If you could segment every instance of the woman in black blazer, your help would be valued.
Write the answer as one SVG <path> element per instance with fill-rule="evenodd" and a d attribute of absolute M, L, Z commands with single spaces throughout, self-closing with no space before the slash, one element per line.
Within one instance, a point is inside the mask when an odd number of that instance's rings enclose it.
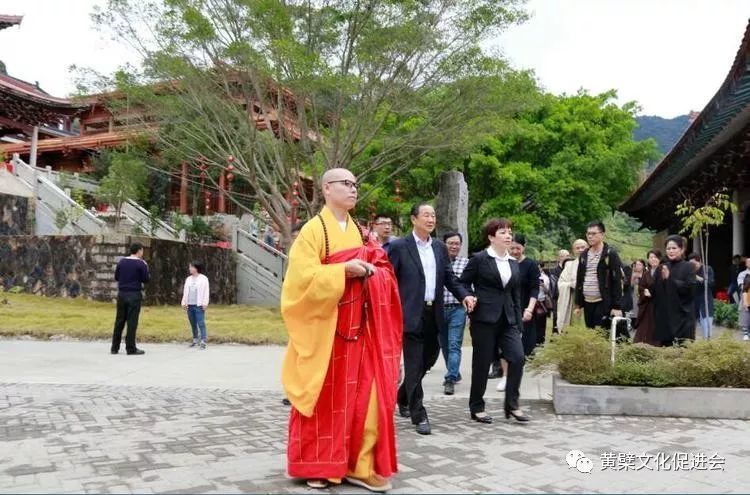
<path fill-rule="evenodd" d="M 485 402 L 483 398 L 486 389 L 489 370 L 496 349 L 500 346 L 504 358 L 508 363 L 508 372 L 504 406 L 506 419 L 512 416 L 519 421 L 530 421 L 518 406 L 519 391 L 525 360 L 521 331 L 522 317 L 520 286 L 520 275 L 518 263 L 510 256 L 508 250 L 512 241 L 512 222 L 507 219 L 491 219 L 484 225 L 483 234 L 489 241 L 489 247 L 471 258 L 460 279 L 468 291 L 472 290 L 477 299 L 475 308 L 470 314 L 473 355 L 470 400 L 471 419 L 483 423 L 492 423 L 492 417 L 485 412 Z"/>

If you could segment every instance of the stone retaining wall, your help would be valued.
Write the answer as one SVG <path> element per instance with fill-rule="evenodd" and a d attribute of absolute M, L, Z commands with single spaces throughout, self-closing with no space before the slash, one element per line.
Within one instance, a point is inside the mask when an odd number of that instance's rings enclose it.
<path fill-rule="evenodd" d="M 735 419 L 750 419 L 750 389 L 687 387 L 667 387 L 663 388 L 649 387 L 586 385 L 572 384 L 555 375 L 553 387 L 553 403 L 556 414 L 594 415 L 650 416 L 700 418 Z"/>
<path fill-rule="evenodd" d="M 144 246 L 144 257 L 151 271 L 151 279 L 144 292 L 144 304 L 178 304 L 181 298 L 183 285 L 190 261 L 199 260 L 205 264 L 211 287 L 211 303 L 231 304 L 236 302 L 236 274 L 234 254 L 231 250 L 144 237 L 115 235 L 111 236 L 0 236 L 0 290 L 13 290 L 51 297 L 82 297 L 104 301 L 116 299 L 117 285 L 114 279 L 114 271 L 117 261 L 128 253 L 128 246 L 133 242 L 141 242 Z"/>

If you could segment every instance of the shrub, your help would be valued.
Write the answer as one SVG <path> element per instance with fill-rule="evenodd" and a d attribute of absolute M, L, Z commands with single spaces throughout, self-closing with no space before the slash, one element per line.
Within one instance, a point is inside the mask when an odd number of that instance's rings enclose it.
<path fill-rule="evenodd" d="M 750 350 L 747 345 L 742 342 L 734 340 L 730 334 L 726 333 L 718 338 L 693 342 L 689 344 L 676 362 L 681 376 L 689 386 L 718 387 L 733 387 L 750 388 Z"/>
<path fill-rule="evenodd" d="M 738 309 L 737 305 L 728 303 L 720 300 L 714 300 L 714 324 L 730 328 L 738 328 Z"/>
<path fill-rule="evenodd" d="M 720 387 L 750 388 L 750 346 L 735 340 L 729 331 L 716 339 L 691 342 L 681 347 L 655 347 L 644 344 L 617 343 L 615 366 L 610 363 L 610 343 L 598 332 L 578 327 L 571 327 L 563 334 L 552 338 L 545 346 L 539 349 L 529 364 L 530 369 L 556 369 L 564 379 L 576 384 L 595 384 L 662 387 L 669 386 Z"/>
<path fill-rule="evenodd" d="M 609 343 L 596 331 L 572 325 L 564 334 L 553 336 L 548 344 L 537 351 L 529 365 L 530 369 L 548 369 L 556 367 L 563 377 L 573 383 L 598 384 L 606 383 L 610 372 L 610 352 Z"/>

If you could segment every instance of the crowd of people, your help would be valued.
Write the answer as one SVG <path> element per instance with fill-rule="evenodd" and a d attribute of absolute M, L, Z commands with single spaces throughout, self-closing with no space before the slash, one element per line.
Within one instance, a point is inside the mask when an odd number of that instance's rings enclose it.
<path fill-rule="evenodd" d="M 579 320 L 590 329 L 609 328 L 615 316 L 628 316 L 635 327 L 634 341 L 659 346 L 679 345 L 695 338 L 697 321 L 706 335 L 711 329 L 712 306 L 705 306 L 704 280 L 713 299 L 714 272 L 697 254 L 687 254 L 685 238 L 674 235 L 667 237 L 663 251 L 651 250 L 644 259 L 625 266 L 616 250 L 606 242 L 606 227 L 600 220 L 588 223 L 585 240 L 577 239 L 569 250 L 560 250 L 552 268 L 526 256 L 526 238 L 513 230 L 511 219 L 489 218 L 482 230 L 483 249 L 469 257 L 461 256 L 464 238 L 461 232 L 447 232 L 439 239 L 432 237 L 437 221 L 433 206 L 418 202 L 410 211 L 412 230 L 399 237 L 393 235 L 394 220 L 384 213 L 375 216 L 370 234 L 348 214 L 356 206 L 358 183 L 349 170 L 333 168 L 324 174 L 321 185 L 326 204 L 321 213 L 299 228 L 289 254 L 289 269 L 282 289 L 281 310 L 290 338 L 282 379 L 291 408 L 288 445 L 288 473 L 293 477 L 306 479 L 309 487 L 322 488 L 345 481 L 379 493 L 391 488 L 390 478 L 396 471 L 394 413 L 411 421 L 415 432 L 424 436 L 433 433 L 421 382 L 442 353 L 446 368 L 443 380 L 444 393 L 451 396 L 461 381 L 461 353 L 467 319 L 471 338 L 472 360 L 467 420 L 486 425 L 494 422 L 484 401 L 489 379 L 499 378 L 496 390 L 504 391 L 504 417 L 528 424 L 532 419 L 519 406 L 519 391 L 526 359 L 546 340 L 548 318 L 555 334 Z M 750 327 L 750 261 L 746 270 L 737 273 L 742 328 Z M 631 339 L 627 326 L 618 330 L 618 338 Z"/>
<path fill-rule="evenodd" d="M 417 203 L 410 211 L 412 230 L 401 237 L 393 236 L 393 219 L 384 214 L 376 215 L 370 233 L 349 215 L 357 201 L 358 185 L 350 170 L 332 168 L 321 177 L 325 207 L 306 223 L 294 226 L 287 273 L 282 287 L 281 314 L 290 338 L 281 373 L 287 402 L 291 406 L 287 449 L 288 473 L 317 489 L 344 481 L 380 493 L 391 488 L 390 478 L 397 470 L 394 411 L 411 422 L 416 433 L 426 435 L 433 433 L 421 383 L 442 352 L 446 367 L 442 390 L 451 396 L 460 382 L 464 332 L 468 319 L 472 350 L 468 420 L 486 425 L 495 421 L 486 408 L 485 396 L 490 378 L 498 378 L 496 391 L 504 391 L 504 417 L 526 424 L 532 420 L 520 407 L 519 397 L 525 362 L 545 340 L 549 318 L 553 333 L 561 333 L 578 319 L 590 329 L 609 328 L 613 317 L 628 315 L 634 321 L 634 341 L 659 346 L 679 345 L 695 338 L 697 321 L 707 337 L 712 324 L 714 273 L 695 253 L 687 255 L 685 238 L 675 235 L 667 237 L 663 252 L 651 249 L 645 258 L 625 267 L 617 251 L 605 241 L 606 229 L 601 220 L 588 223 L 585 240 L 576 239 L 569 250 L 560 250 L 551 269 L 526 255 L 526 237 L 514 231 L 512 219 L 489 218 L 482 228 L 483 249 L 467 258 L 461 255 L 465 237 L 459 232 L 448 232 L 439 239 L 432 237 L 437 221 L 435 210 L 428 202 Z M 142 288 L 150 276 L 141 245 L 133 244 L 129 256 L 120 261 L 114 274 L 120 288 L 111 351 L 118 354 L 124 325 L 128 325 L 126 353 L 143 354 L 135 342 Z M 191 347 L 206 348 L 205 311 L 209 301 L 209 283 L 202 263 L 193 261 L 184 284 L 182 306 L 186 309 L 193 336 Z M 750 338 L 750 259 L 736 275 L 740 320 L 746 340 Z M 619 338 L 630 339 L 627 329 L 618 330 Z"/>

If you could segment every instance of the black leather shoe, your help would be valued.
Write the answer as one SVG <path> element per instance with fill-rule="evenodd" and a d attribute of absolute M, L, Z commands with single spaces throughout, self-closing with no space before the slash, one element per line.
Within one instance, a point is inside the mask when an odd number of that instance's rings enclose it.
<path fill-rule="evenodd" d="M 425 435 L 430 435 L 431 433 L 431 427 L 428 419 L 425 419 L 416 425 L 416 431 L 418 434 Z"/>
<path fill-rule="evenodd" d="M 483 412 L 479 413 L 471 413 L 471 419 L 478 422 L 486 424 L 490 424 L 493 422 L 493 418 L 487 414 Z"/>
<path fill-rule="evenodd" d="M 119 350 L 111 350 L 111 354 L 114 355 L 119 354 Z"/>
<path fill-rule="evenodd" d="M 453 395 L 454 393 L 454 383 L 450 381 L 446 381 L 444 384 L 444 394 L 447 395 Z"/>
<path fill-rule="evenodd" d="M 400 416 L 405 418 L 409 418 L 410 417 L 410 413 L 408 405 L 406 406 L 399 404 L 398 407 L 398 411 Z"/>
<path fill-rule="evenodd" d="M 520 422 L 526 422 L 530 421 L 530 418 L 521 412 L 517 413 L 514 413 L 513 411 L 505 409 L 505 416 L 508 420 L 511 416 L 515 419 Z"/>
<path fill-rule="evenodd" d="M 127 355 L 142 355 L 146 352 L 140 349 L 136 349 L 133 351 L 127 351 Z"/>

